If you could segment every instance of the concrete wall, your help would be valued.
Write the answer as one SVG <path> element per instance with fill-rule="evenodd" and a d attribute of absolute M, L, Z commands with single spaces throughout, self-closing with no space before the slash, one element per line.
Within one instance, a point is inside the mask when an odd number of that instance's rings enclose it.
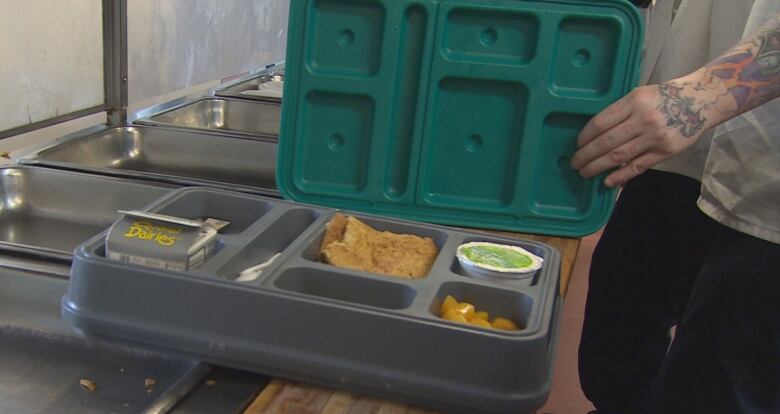
<path fill-rule="evenodd" d="M 285 59 L 289 0 L 128 0 L 128 92 L 131 112 L 136 110 L 217 85 L 223 80 Z M 0 131 L 104 103 L 102 33 L 102 9 L 100 0 L 0 0 Z M 74 131 L 105 122 L 105 114 L 101 113 L 6 139 L 0 141 L 0 151 L 13 151 L 67 134 Z"/>
<path fill-rule="evenodd" d="M 289 0 L 128 0 L 129 100 L 133 103 L 209 81 L 225 78 L 269 64 L 284 60 L 286 43 Z"/>
<path fill-rule="evenodd" d="M 0 0 L 0 131 L 55 117 L 59 115 L 103 104 L 104 98 L 101 0 L 73 0 L 63 1 L 41 0 Z"/>

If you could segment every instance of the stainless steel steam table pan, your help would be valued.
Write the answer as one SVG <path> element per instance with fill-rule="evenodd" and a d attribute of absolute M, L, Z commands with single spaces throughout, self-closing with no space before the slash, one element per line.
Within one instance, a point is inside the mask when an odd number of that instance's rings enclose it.
<path fill-rule="evenodd" d="M 275 181 L 276 155 L 277 145 L 275 141 L 242 138 L 182 130 L 144 126 L 132 126 L 98 130 L 90 130 L 70 136 L 24 155 L 18 160 L 22 163 L 46 165 L 106 174 L 162 181 L 183 185 L 207 185 L 273 196 L 278 196 Z"/>
<path fill-rule="evenodd" d="M 171 187 L 69 171 L 30 166 L 11 166 L 0 169 L 0 250 L 13 251 L 69 261 L 76 246 L 109 227 L 119 216 L 117 210 L 142 208 L 169 192 Z"/>
<path fill-rule="evenodd" d="M 243 99 L 251 99 L 279 103 L 282 101 L 284 78 L 282 75 L 270 75 L 266 74 L 230 85 L 215 91 L 215 95 L 219 96 Z"/>
<path fill-rule="evenodd" d="M 134 124 L 152 125 L 222 133 L 252 137 L 262 137 L 276 139 L 279 135 L 281 111 L 281 105 L 274 103 L 216 97 L 203 97 L 192 101 L 186 101 L 172 107 L 135 120 Z"/>

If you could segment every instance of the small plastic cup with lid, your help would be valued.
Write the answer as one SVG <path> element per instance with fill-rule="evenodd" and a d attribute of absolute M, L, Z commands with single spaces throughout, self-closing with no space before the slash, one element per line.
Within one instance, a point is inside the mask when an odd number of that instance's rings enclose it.
<path fill-rule="evenodd" d="M 516 279 L 530 276 L 541 267 L 543 262 L 542 258 L 518 246 L 486 242 L 471 242 L 460 245 L 457 250 L 456 256 L 464 272 L 471 277 L 483 278 Z"/>

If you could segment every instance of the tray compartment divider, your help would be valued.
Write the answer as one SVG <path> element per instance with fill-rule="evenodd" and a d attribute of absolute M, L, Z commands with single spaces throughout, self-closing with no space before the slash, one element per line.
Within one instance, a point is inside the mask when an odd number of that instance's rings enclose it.
<path fill-rule="evenodd" d="M 240 283 L 248 285 L 259 285 L 279 268 L 287 265 L 297 257 L 299 246 L 306 243 L 318 229 L 324 227 L 325 220 L 328 215 L 323 210 L 303 206 L 297 207 L 279 204 L 275 209 L 273 216 L 268 217 L 257 224 L 249 236 L 245 237 L 242 245 L 237 248 L 237 252 L 229 261 L 222 264 L 218 271 L 219 275 L 228 280 L 233 280 L 244 270 L 270 260 L 276 253 L 280 254 L 273 262 L 266 267 L 256 279 Z"/>

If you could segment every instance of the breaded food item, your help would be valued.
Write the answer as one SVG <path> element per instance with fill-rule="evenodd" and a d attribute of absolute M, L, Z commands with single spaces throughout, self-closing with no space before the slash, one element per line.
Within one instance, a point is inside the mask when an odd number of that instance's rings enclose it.
<path fill-rule="evenodd" d="M 334 242 L 342 240 L 347 223 L 347 217 L 342 214 L 337 213 L 326 225 L 326 230 L 322 241 L 320 251 L 324 251 L 327 246 Z"/>
<path fill-rule="evenodd" d="M 405 234 L 397 234 L 386 231 L 378 231 L 354 217 L 338 214 L 327 224 L 321 247 L 321 255 L 323 262 L 340 267 L 405 278 L 421 278 L 427 275 L 438 253 L 438 249 L 431 238 Z"/>

